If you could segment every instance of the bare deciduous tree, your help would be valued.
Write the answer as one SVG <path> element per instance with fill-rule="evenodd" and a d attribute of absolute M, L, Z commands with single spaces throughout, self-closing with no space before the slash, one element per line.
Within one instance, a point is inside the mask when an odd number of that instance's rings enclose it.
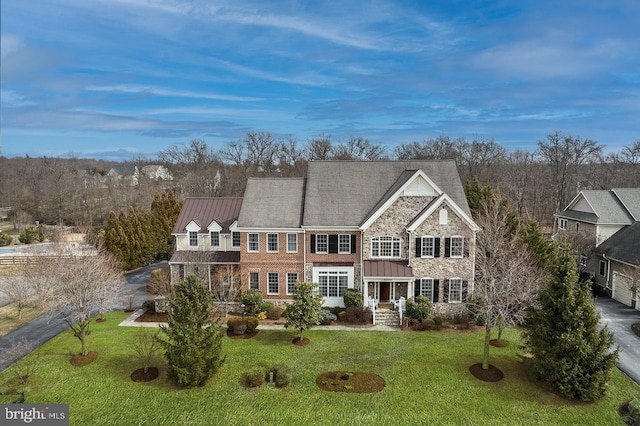
<path fill-rule="evenodd" d="M 229 302 L 236 300 L 240 290 L 240 269 L 235 265 L 219 265 L 212 275 L 212 290 L 214 299 L 219 302 L 224 304 L 225 312 L 225 316 L 229 313 Z"/>
<path fill-rule="evenodd" d="M 55 312 L 59 313 L 81 343 L 81 356 L 87 356 L 86 342 L 91 318 L 99 309 L 102 301 L 115 296 L 123 281 L 121 270 L 113 257 L 105 252 L 100 252 L 94 256 L 76 256 L 50 263 L 49 279 L 53 282 L 53 286 L 50 299 Z"/>
<path fill-rule="evenodd" d="M 29 300 L 33 295 L 34 291 L 30 282 L 30 281 L 23 276 L 9 277 L 7 285 L 3 289 L 3 291 L 15 305 L 18 314 L 17 318 L 18 322 L 22 320 L 22 314 L 24 309 L 28 306 Z"/>
<path fill-rule="evenodd" d="M 509 228 L 509 207 L 500 196 L 493 196 L 481 207 L 480 212 L 475 221 L 482 229 L 477 236 L 476 261 L 476 275 L 474 291 L 468 302 L 471 310 L 478 317 L 485 321 L 485 336 L 482 367 L 488 369 L 489 351 L 491 331 L 494 327 L 502 328 L 522 323 L 526 308 L 534 303 L 540 286 L 544 278 L 543 272 L 535 266 L 532 257 L 526 248 L 519 243 L 516 233 Z"/>
<path fill-rule="evenodd" d="M 159 339 L 160 330 L 150 331 L 142 327 L 135 333 L 132 345 L 136 358 L 140 361 L 143 366 L 143 373 L 147 373 L 155 356 L 162 347 L 162 344 Z"/>

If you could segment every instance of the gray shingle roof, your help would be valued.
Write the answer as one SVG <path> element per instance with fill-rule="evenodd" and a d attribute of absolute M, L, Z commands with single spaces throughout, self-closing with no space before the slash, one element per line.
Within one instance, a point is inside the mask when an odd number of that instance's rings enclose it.
<path fill-rule="evenodd" d="M 238 217 L 242 205 L 243 199 L 235 197 L 219 197 L 215 198 L 186 198 L 173 230 L 172 234 L 183 234 L 187 232 L 186 227 L 191 221 L 195 221 L 201 228 L 201 233 L 206 233 L 209 225 L 215 220 L 222 228 L 222 233 L 229 233 L 229 227 Z"/>
<path fill-rule="evenodd" d="M 250 178 L 247 183 L 242 207 L 238 220 L 238 226 L 245 228 L 299 228 L 301 225 L 305 183 L 304 178 Z"/>
<path fill-rule="evenodd" d="M 593 223 L 600 224 L 614 224 L 627 225 L 631 224 L 634 220 L 631 215 L 634 211 L 640 215 L 640 189 L 626 188 L 628 189 L 602 190 L 585 190 L 581 191 L 581 195 L 589 204 L 594 211 L 596 218 Z M 569 208 L 564 211 L 559 216 L 579 219 L 579 212 Z M 623 198 L 618 198 L 620 194 Z"/>
<path fill-rule="evenodd" d="M 308 173 L 303 224 L 307 226 L 359 226 L 372 211 L 395 188 L 397 189 L 417 170 L 421 170 L 464 211 L 470 215 L 468 206 L 454 161 L 310 161 L 308 167 Z"/>
<path fill-rule="evenodd" d="M 630 212 L 633 217 L 635 221 L 640 221 L 640 188 L 615 188 L 611 190 L 617 195 L 617 196 L 625 208 Z"/>
<path fill-rule="evenodd" d="M 610 237 L 596 248 L 596 252 L 601 253 L 612 259 L 630 264 L 640 266 L 640 222 L 635 222 L 631 225 L 623 228 Z"/>

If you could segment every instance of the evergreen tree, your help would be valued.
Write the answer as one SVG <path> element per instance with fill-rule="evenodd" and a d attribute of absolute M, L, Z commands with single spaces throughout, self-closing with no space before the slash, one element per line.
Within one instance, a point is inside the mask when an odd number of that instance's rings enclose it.
<path fill-rule="evenodd" d="M 203 386 L 208 379 L 216 373 L 225 360 L 221 352 L 223 336 L 219 324 L 211 321 L 212 301 L 201 282 L 194 276 L 190 275 L 182 282 L 176 286 L 174 292 L 169 301 L 168 320 L 168 325 L 160 327 L 167 340 L 162 340 L 168 365 L 167 373 L 169 378 L 182 385 L 191 386 Z"/>
<path fill-rule="evenodd" d="M 534 218 L 531 218 L 524 222 L 520 228 L 520 238 L 522 243 L 527 246 L 530 251 L 534 254 L 538 266 L 547 270 L 551 269 L 558 263 L 558 251 L 557 244 L 552 240 L 548 238 L 543 234 L 539 224 Z"/>
<path fill-rule="evenodd" d="M 566 397 L 584 400 L 596 400 L 604 395 L 618 356 L 618 350 L 611 350 L 614 340 L 613 333 L 605 326 L 602 330 L 598 329 L 599 317 L 591 293 L 590 282 L 579 282 L 574 259 L 567 253 L 561 255 L 553 270 L 551 282 L 539 295 L 540 308 L 530 310 L 526 323 L 525 339 L 533 355 L 533 370 L 536 375 L 554 384 L 560 393 Z"/>
<path fill-rule="evenodd" d="M 299 329 L 299 338 L 302 339 L 303 332 L 320 323 L 323 300 L 323 296 L 317 292 L 317 285 L 312 283 L 298 282 L 293 297 L 293 303 L 288 305 L 285 313 L 286 321 L 285 327 L 291 327 Z"/>
<path fill-rule="evenodd" d="M 173 227 L 176 222 L 182 207 L 182 203 L 177 198 L 173 192 L 169 191 L 160 193 L 156 193 L 151 206 L 150 219 L 155 246 L 158 254 L 167 254 L 171 252 L 173 248 L 174 240 L 172 233 Z"/>

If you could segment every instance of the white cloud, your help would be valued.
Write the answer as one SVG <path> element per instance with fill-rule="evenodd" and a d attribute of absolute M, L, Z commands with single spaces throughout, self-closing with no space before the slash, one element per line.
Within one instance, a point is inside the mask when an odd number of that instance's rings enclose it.
<path fill-rule="evenodd" d="M 150 86 L 132 85 L 110 85 L 106 86 L 87 86 L 85 90 L 92 91 L 119 93 L 146 94 L 158 96 L 177 97 L 220 100 L 227 101 L 237 101 L 241 102 L 254 101 L 260 101 L 260 98 L 252 97 L 245 97 L 229 95 L 215 94 L 200 92 L 176 90 L 173 90 Z"/>

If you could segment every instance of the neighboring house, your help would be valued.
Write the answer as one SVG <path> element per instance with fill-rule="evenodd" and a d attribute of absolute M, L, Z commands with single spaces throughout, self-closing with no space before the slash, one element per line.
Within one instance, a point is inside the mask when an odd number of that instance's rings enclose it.
<path fill-rule="evenodd" d="M 172 181 L 173 177 L 169 170 L 165 167 L 161 165 L 148 165 L 144 166 L 140 169 L 136 166 L 134 170 L 134 184 L 138 183 L 140 175 L 142 175 L 151 180 L 160 181 Z"/>
<path fill-rule="evenodd" d="M 343 306 L 343 293 L 349 288 L 361 289 L 365 301 L 389 302 L 421 294 L 434 301 L 440 315 L 452 315 L 463 310 L 467 294 L 473 290 L 476 233 L 479 229 L 472 219 L 455 164 L 451 161 L 375 161 L 369 162 L 347 161 L 310 161 L 306 179 L 268 178 L 249 178 L 238 220 L 240 235 L 240 262 L 242 287 L 261 289 L 264 299 L 283 301 L 290 300 L 297 281 L 317 282 L 326 306 Z"/>
<path fill-rule="evenodd" d="M 184 203 L 172 232 L 176 240 L 176 250 L 169 262 L 172 282 L 182 281 L 187 274 L 193 274 L 201 278 L 209 290 L 215 290 L 221 275 L 237 274 L 240 263 L 240 234 L 237 228 L 237 220 L 242 204 L 242 198 L 187 198 Z"/>
<path fill-rule="evenodd" d="M 640 310 L 640 260 L 640 222 L 636 222 L 624 228 L 614 234 L 596 248 L 595 252 L 601 256 L 598 274 L 604 279 L 606 288 L 610 290 L 613 298 L 622 303 Z"/>
<path fill-rule="evenodd" d="M 589 251 L 598 248 L 616 233 L 640 220 L 640 188 L 615 188 L 611 190 L 589 190 L 581 191 L 562 212 L 556 214 L 557 226 L 557 234 L 566 237 L 581 233 L 588 236 L 591 240 Z M 590 274 L 595 284 L 611 291 L 607 262 L 596 249 L 595 257 L 584 252 L 580 254 L 580 269 Z M 640 240 L 635 244 L 636 250 L 640 250 Z"/>

